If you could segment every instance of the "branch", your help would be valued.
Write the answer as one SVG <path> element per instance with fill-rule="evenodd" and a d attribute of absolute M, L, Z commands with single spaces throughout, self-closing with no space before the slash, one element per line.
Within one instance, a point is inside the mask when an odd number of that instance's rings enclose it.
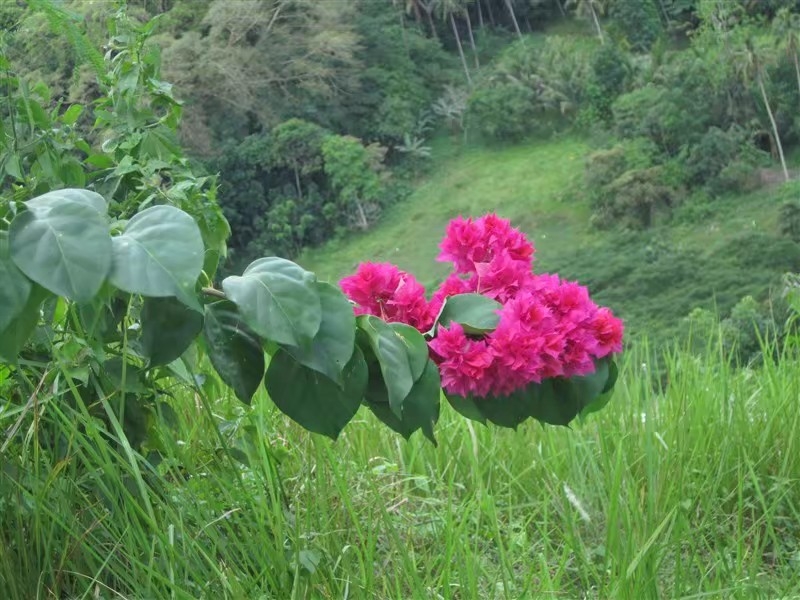
<path fill-rule="evenodd" d="M 227 296 L 223 292 L 212 287 L 203 287 L 201 291 L 205 295 L 225 300 L 227 300 Z"/>

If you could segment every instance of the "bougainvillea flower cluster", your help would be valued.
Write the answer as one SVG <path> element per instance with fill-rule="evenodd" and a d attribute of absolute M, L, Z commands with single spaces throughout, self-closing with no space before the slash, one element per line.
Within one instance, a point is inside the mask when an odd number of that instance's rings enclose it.
<path fill-rule="evenodd" d="M 607 308 L 599 307 L 592 301 L 586 288 L 552 274 L 536 274 L 532 272 L 534 248 L 525 235 L 494 214 L 475 219 L 456 218 L 448 225 L 438 260 L 452 263 L 453 271 L 427 301 L 422 285 L 410 274 L 389 263 L 362 263 L 355 273 L 340 282 L 343 291 L 355 304 L 355 313 L 375 315 L 389 322 L 402 322 L 413 326 L 423 333 L 429 332 L 446 299 L 456 294 L 477 293 L 501 303 L 497 328 L 483 335 L 470 335 L 457 323 L 437 327 L 429 344 L 431 356 L 439 368 L 443 386 L 448 393 L 473 397 L 507 396 L 522 388 L 549 378 L 587 375 L 595 370 L 595 360 L 622 351 L 623 323 Z"/>

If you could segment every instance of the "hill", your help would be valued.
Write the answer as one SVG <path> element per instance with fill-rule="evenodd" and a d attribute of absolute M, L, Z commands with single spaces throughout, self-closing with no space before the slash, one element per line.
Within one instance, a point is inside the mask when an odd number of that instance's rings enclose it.
<path fill-rule="evenodd" d="M 448 221 L 457 215 L 474 216 L 495 211 L 529 234 L 536 246 L 536 271 L 557 272 L 586 284 L 597 300 L 612 307 L 626 319 L 631 333 L 646 333 L 654 340 L 668 339 L 680 330 L 680 321 L 695 307 L 715 308 L 725 315 L 746 294 L 763 300 L 785 272 L 800 269 L 800 253 L 795 242 L 780 236 L 778 224 L 780 205 L 800 192 L 795 182 L 746 194 L 725 196 L 705 203 L 694 200 L 676 209 L 670 220 L 644 231 L 598 230 L 590 225 L 590 204 L 583 191 L 583 168 L 591 143 L 576 136 L 503 147 L 456 147 L 448 140 L 439 140 L 435 150 L 437 160 L 409 198 L 389 208 L 378 225 L 367 232 L 349 235 L 302 254 L 298 261 L 324 279 L 335 280 L 352 271 L 361 260 L 393 262 L 416 275 L 429 289 L 440 281 L 448 267 L 435 261 L 437 246 Z"/>

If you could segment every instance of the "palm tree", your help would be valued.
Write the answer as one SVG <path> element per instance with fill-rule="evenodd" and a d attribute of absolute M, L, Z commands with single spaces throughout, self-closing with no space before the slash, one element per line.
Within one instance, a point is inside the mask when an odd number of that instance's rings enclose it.
<path fill-rule="evenodd" d="M 798 88 L 798 93 L 800 93 L 800 15 L 791 12 L 786 8 L 782 8 L 776 15 L 773 21 L 773 27 L 776 34 L 778 44 L 783 47 L 794 63 Z"/>
<path fill-rule="evenodd" d="M 575 8 L 576 15 L 581 18 L 591 18 L 601 43 L 605 42 L 603 32 L 599 21 L 599 17 L 605 14 L 607 6 L 603 0 L 567 0 L 564 8 Z"/>
<path fill-rule="evenodd" d="M 508 10 L 510 15 L 517 35 L 519 39 L 522 39 L 522 33 L 519 26 L 515 13 L 513 6 L 513 0 L 505 0 L 505 4 Z"/>
<path fill-rule="evenodd" d="M 749 36 L 744 43 L 744 47 L 739 53 L 739 59 L 736 65 L 737 70 L 745 85 L 754 80 L 758 87 L 772 128 L 774 138 L 785 180 L 789 182 L 790 178 L 776 121 L 772 110 L 766 90 L 765 80 L 767 76 L 765 61 L 767 57 L 763 53 L 763 49 L 757 47 Z"/>
<path fill-rule="evenodd" d="M 460 0 L 436 0 L 436 7 L 443 20 L 449 20 L 453 31 L 457 46 L 458 51 L 468 84 L 472 86 L 472 80 L 464 53 L 459 32 L 455 20 L 455 14 L 460 13 L 463 9 Z"/>

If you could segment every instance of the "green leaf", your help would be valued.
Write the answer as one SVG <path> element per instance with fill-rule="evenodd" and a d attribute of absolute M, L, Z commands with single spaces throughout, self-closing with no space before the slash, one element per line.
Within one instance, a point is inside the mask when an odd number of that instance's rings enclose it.
<path fill-rule="evenodd" d="M 39 322 L 41 314 L 40 309 L 43 302 L 49 295 L 45 289 L 39 286 L 34 286 L 24 307 L 12 321 L 0 333 L 0 361 L 15 364 L 18 354 L 28 340 Z"/>
<path fill-rule="evenodd" d="M 105 201 L 98 195 L 88 191 L 67 189 L 49 193 L 26 202 L 27 210 L 21 213 L 12 221 L 9 232 L 11 255 L 18 268 L 31 279 L 56 294 L 80 302 L 88 302 L 97 294 L 109 271 L 111 264 L 111 239 L 107 229 Z"/>
<path fill-rule="evenodd" d="M 367 380 L 367 366 L 360 350 L 356 348 L 344 370 L 342 387 L 326 376 L 297 362 L 289 353 L 281 349 L 272 358 L 264 380 L 265 387 L 272 400 L 281 411 L 309 431 L 324 435 L 335 440 L 342 430 L 357 412 L 362 400 Z"/>
<path fill-rule="evenodd" d="M 362 331 L 371 352 L 376 358 L 379 365 L 383 382 L 388 394 L 388 402 L 392 411 L 398 418 L 402 418 L 402 404 L 414 385 L 414 377 L 407 345 L 403 337 L 394 330 L 391 326 L 375 316 L 369 315 L 364 315 L 357 318 L 358 329 Z"/>
<path fill-rule="evenodd" d="M 66 202 L 72 202 L 91 207 L 99 214 L 104 217 L 107 216 L 108 205 L 103 196 L 95 192 L 82 189 L 66 188 L 41 195 L 30 200 L 25 203 L 28 210 L 34 211 L 45 212 Z"/>
<path fill-rule="evenodd" d="M 446 299 L 437 320 L 438 325 L 446 326 L 453 322 L 459 323 L 467 334 L 479 335 L 493 331 L 497 327 L 500 318 L 497 311 L 502 308 L 501 304 L 490 298 L 479 294 L 470 293 L 451 296 Z"/>
<path fill-rule="evenodd" d="M 175 296 L 192 308 L 201 310 L 194 292 L 195 284 L 202 270 L 204 249 L 199 229 L 192 217 L 174 206 L 161 205 L 149 208 L 137 214 L 129 221 L 123 234 L 113 239 L 113 260 L 110 279 L 113 285 L 126 292 L 151 297 Z"/>
<path fill-rule="evenodd" d="M 416 431 L 421 429 L 423 433 L 433 444 L 437 445 L 434 434 L 434 426 L 438 420 L 440 411 L 441 383 L 438 369 L 432 361 L 428 360 L 422 374 L 403 403 L 402 418 L 398 418 L 387 403 L 367 401 L 367 405 L 377 418 L 407 439 Z"/>
<path fill-rule="evenodd" d="M 613 389 L 616 383 L 618 376 L 618 368 L 615 362 L 610 358 L 604 359 L 608 361 L 608 376 L 605 385 L 600 394 L 595 399 L 584 406 L 580 413 L 581 418 L 585 418 L 591 413 L 599 411 L 607 405 L 613 395 Z"/>
<path fill-rule="evenodd" d="M 74 125 L 77 121 L 81 115 L 83 111 L 83 107 L 78 104 L 73 104 L 65 111 L 61 117 L 61 121 L 66 125 Z"/>
<path fill-rule="evenodd" d="M 224 383 L 231 387 L 239 400 L 249 405 L 263 377 L 265 368 L 264 353 L 259 339 L 247 326 L 238 313 L 234 304 L 226 300 L 210 304 L 205 307 L 204 337 L 210 361 Z"/>
<path fill-rule="evenodd" d="M 189 347 L 203 329 L 203 315 L 191 309 L 173 297 L 145 299 L 141 314 L 141 322 L 142 332 L 141 337 L 142 351 L 149 360 L 150 367 L 168 364 L 180 357 Z"/>
<path fill-rule="evenodd" d="M 314 275 L 288 260 L 275 257 L 257 259 L 247 267 L 242 276 L 231 276 L 222 281 L 222 287 L 228 298 L 236 304 L 245 322 L 258 334 L 264 338 L 282 344 L 301 346 L 309 344 L 320 328 L 322 317 L 321 302 Z"/>
<path fill-rule="evenodd" d="M 429 351 L 427 343 L 423 335 L 415 328 L 409 325 L 396 322 L 389 324 L 404 344 L 409 358 L 409 365 L 411 369 L 413 380 L 416 381 L 421 377 L 428 361 L 429 355 Z"/>
<path fill-rule="evenodd" d="M 8 232 L 0 230 L 0 331 L 4 330 L 11 322 L 24 308 L 32 288 L 30 280 L 24 276 L 11 259 L 8 241 Z"/>
<path fill-rule="evenodd" d="M 325 282 L 316 282 L 321 303 L 322 317 L 319 330 L 314 337 L 309 347 L 286 346 L 285 350 L 300 363 L 327 376 L 338 384 L 342 384 L 342 374 L 354 352 L 356 320 L 352 307 L 347 299 L 337 287 Z"/>

